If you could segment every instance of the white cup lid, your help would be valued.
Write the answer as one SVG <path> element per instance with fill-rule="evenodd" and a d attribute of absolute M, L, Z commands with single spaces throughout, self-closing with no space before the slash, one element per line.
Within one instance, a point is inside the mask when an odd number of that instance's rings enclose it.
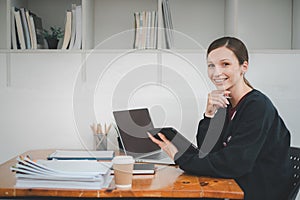
<path fill-rule="evenodd" d="M 135 161 L 132 156 L 115 156 L 112 161 L 113 164 L 131 164 L 135 162 Z"/>

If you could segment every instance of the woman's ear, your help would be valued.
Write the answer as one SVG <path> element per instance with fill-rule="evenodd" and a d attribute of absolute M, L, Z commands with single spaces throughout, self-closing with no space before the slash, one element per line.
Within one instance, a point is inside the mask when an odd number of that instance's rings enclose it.
<path fill-rule="evenodd" d="M 241 66 L 242 74 L 245 74 L 248 70 L 248 62 L 246 61 L 245 60 Z"/>

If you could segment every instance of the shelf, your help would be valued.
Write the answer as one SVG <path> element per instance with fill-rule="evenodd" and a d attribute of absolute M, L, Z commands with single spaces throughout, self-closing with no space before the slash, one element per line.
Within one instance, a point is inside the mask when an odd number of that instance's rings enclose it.
<path fill-rule="evenodd" d="M 158 52 L 165 53 L 184 53 L 182 54 L 190 53 L 194 54 L 195 53 L 205 53 L 207 49 L 145 49 L 141 50 L 133 49 L 97 49 L 75 50 L 63 50 L 57 49 L 53 50 L 53 49 L 31 50 L 12 50 L 0 49 L 0 53 L 3 54 L 11 53 L 13 54 L 17 53 L 18 54 L 39 54 L 47 53 L 68 54 L 89 54 L 94 53 L 109 54 L 116 53 L 118 54 L 126 52 L 135 53 L 141 53 L 145 54 L 160 53 Z M 253 50 L 249 50 L 249 54 L 263 53 L 264 54 L 298 54 L 300 53 L 300 49 L 257 49 Z"/>
<path fill-rule="evenodd" d="M 176 49 L 206 49 L 212 40 L 225 35 L 230 35 L 239 37 L 245 42 L 249 49 L 300 49 L 300 25 L 299 27 L 300 4 L 298 0 L 284 1 L 286 0 L 274 0 L 274 3 L 266 0 L 241 1 L 235 0 L 169 0 L 174 30 L 174 45 Z M 134 32 L 134 12 L 145 11 L 157 11 L 162 0 L 54 0 L 0 0 L 0 23 L 1 25 L 0 34 L 7 37 L 0 37 L 0 49 L 10 49 L 10 12 L 11 6 L 22 7 L 27 8 L 42 18 L 43 22 L 43 27 L 47 29 L 51 26 L 58 26 L 64 28 L 65 15 L 65 11 L 71 8 L 71 4 L 82 5 L 82 31 L 83 37 L 82 46 L 84 50 L 95 49 L 128 49 L 133 48 Z"/>

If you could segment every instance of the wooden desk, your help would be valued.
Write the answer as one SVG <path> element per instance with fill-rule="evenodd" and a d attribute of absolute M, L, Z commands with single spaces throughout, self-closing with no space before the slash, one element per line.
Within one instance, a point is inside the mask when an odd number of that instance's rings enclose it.
<path fill-rule="evenodd" d="M 93 197 L 91 198 L 105 197 L 109 198 L 116 197 L 162 197 L 185 198 L 216 197 L 216 198 L 243 199 L 243 192 L 233 179 L 222 179 L 203 177 L 199 177 L 186 174 L 179 168 L 172 166 L 158 166 L 158 169 L 155 175 L 134 175 L 132 189 L 128 190 L 121 190 L 117 189 L 111 190 L 104 189 L 98 190 L 83 190 L 61 189 L 48 189 L 44 188 L 38 189 L 34 188 L 22 189 L 14 187 L 16 181 L 15 174 L 8 169 L 16 163 L 15 157 L 14 158 L 0 165 L 0 198 L 11 197 L 43 196 L 52 197 Z M 44 159 L 54 150 L 35 150 L 26 152 L 22 155 L 29 155 L 34 159 Z"/>

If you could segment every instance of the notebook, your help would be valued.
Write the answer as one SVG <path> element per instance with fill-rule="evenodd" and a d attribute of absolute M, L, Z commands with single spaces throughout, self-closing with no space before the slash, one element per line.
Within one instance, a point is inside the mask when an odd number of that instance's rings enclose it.
<path fill-rule="evenodd" d="M 137 109 L 112 111 L 119 131 L 119 135 L 125 154 L 128 155 L 133 156 L 136 162 L 144 162 L 162 164 L 175 164 L 173 160 L 163 151 L 161 150 L 159 146 L 151 141 L 147 134 L 147 131 L 154 128 L 149 112 L 147 108 L 141 108 Z"/>
<path fill-rule="evenodd" d="M 135 175 L 139 175 L 141 174 L 146 175 L 150 175 L 155 173 L 155 165 L 152 163 L 136 163 L 134 164 L 133 173 Z M 114 174 L 114 171 L 112 166 L 111 170 L 111 174 Z"/>

